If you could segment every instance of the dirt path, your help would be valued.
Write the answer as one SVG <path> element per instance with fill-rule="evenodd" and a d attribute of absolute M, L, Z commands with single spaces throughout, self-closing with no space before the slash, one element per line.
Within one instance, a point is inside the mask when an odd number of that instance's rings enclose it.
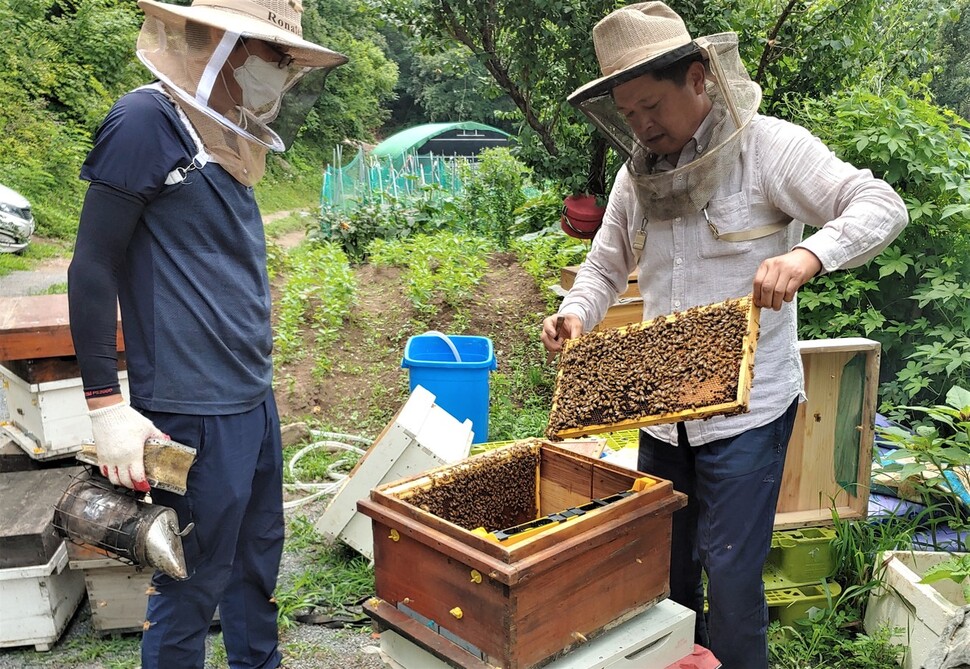
<path fill-rule="evenodd" d="M 67 270 L 71 260 L 71 254 L 41 261 L 28 270 L 19 270 L 0 277 L 0 297 L 11 297 L 44 294 L 53 286 L 67 283 Z M 306 234 L 304 230 L 295 230 L 282 235 L 274 241 L 285 249 L 293 248 L 305 239 Z M 264 215 L 264 224 L 270 224 L 298 212 L 296 211 L 280 211 Z"/>

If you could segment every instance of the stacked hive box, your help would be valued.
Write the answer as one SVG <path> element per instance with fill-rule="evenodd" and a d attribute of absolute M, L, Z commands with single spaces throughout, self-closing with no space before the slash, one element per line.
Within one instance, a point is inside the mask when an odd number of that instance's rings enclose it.
<path fill-rule="evenodd" d="M 674 492 L 669 481 L 648 477 L 535 440 L 496 449 L 426 474 L 376 488 L 357 507 L 373 520 L 376 599 L 367 609 L 381 628 L 405 628 L 401 620 L 420 623 L 410 626 L 417 642 L 460 663 L 453 666 L 498 666 L 508 669 L 537 667 L 582 641 L 638 615 L 668 595 L 671 513 L 685 503 L 684 495 Z M 438 633 L 433 632 L 424 621 L 434 621 Z"/>

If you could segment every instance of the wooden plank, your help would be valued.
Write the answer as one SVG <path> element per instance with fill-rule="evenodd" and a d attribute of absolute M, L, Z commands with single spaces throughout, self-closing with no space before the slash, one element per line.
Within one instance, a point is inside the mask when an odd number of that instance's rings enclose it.
<path fill-rule="evenodd" d="M 592 331 L 598 332 L 620 327 L 643 321 L 643 306 L 642 299 L 636 298 L 625 298 L 623 301 L 613 304 L 607 311 L 603 319 Z"/>
<path fill-rule="evenodd" d="M 75 354 L 69 326 L 68 300 L 66 294 L 12 297 L 0 297 L 0 360 L 15 360 L 70 356 Z M 124 350 L 124 346 L 119 313 L 117 331 L 118 351 Z"/>
<path fill-rule="evenodd" d="M 539 516 L 544 516 L 571 508 L 589 502 L 592 498 L 592 465 L 574 458 L 567 458 L 550 451 L 543 449 L 541 453 L 540 466 L 540 482 L 539 497 L 540 503 Z"/>
<path fill-rule="evenodd" d="M 574 285 L 575 279 L 579 269 L 579 265 L 574 265 L 561 268 L 560 273 L 560 287 L 568 291 Z M 635 298 L 640 296 L 638 282 L 638 273 L 636 271 L 629 273 L 627 288 L 619 297 L 621 298 Z"/>
<path fill-rule="evenodd" d="M 0 365 L 5 367 L 18 377 L 30 384 L 37 384 L 79 377 L 80 371 L 75 355 L 59 357 L 0 361 Z M 126 363 L 124 351 L 118 351 L 118 371 L 126 370 Z"/>
<path fill-rule="evenodd" d="M 486 663 L 408 616 L 389 603 L 375 596 L 363 604 L 364 611 L 374 620 L 379 631 L 389 629 L 402 635 L 442 661 L 458 669 L 495 669 L 492 665 Z"/>

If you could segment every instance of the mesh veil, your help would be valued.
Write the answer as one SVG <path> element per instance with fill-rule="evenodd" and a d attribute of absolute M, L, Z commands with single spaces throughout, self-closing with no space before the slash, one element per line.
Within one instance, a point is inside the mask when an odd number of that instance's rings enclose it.
<path fill-rule="evenodd" d="M 260 108 L 243 108 L 236 83 L 228 80 L 223 67 L 241 38 L 249 37 L 244 33 L 234 33 L 191 22 L 168 23 L 154 16 L 147 16 L 137 41 L 137 56 L 178 100 L 197 128 L 208 150 L 217 157 L 222 153 L 233 152 L 242 144 L 254 143 L 266 150 L 283 151 L 288 142 L 293 139 L 322 90 L 329 68 L 303 65 L 299 58 L 292 60 L 283 67 L 286 71 L 283 97 Z M 216 127 L 223 138 L 216 140 Z M 251 151 L 260 152 L 255 146 Z"/>
<path fill-rule="evenodd" d="M 707 91 L 712 100 L 713 130 L 709 150 L 687 165 L 670 171 L 654 172 L 653 167 L 658 158 L 639 142 L 623 115 L 617 110 L 609 88 L 599 87 L 582 96 L 581 91 L 571 97 L 570 101 L 586 114 L 619 153 L 625 157 L 641 205 L 651 218 L 666 218 L 695 213 L 706 207 L 719 185 L 736 164 L 744 131 L 757 111 L 761 101 L 761 89 L 748 75 L 739 57 L 737 33 L 720 33 L 696 40 L 696 44 L 707 56 L 709 66 Z"/>

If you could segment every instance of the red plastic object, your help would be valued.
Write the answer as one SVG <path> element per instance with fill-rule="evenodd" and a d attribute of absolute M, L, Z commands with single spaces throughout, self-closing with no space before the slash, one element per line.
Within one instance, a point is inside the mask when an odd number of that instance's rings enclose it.
<path fill-rule="evenodd" d="M 564 199 L 561 220 L 561 227 L 567 235 L 581 239 L 592 239 L 602 223 L 605 208 L 597 205 L 595 195 L 570 195 Z"/>
<path fill-rule="evenodd" d="M 722 665 L 709 650 L 695 643 L 694 650 L 691 654 L 672 664 L 668 665 L 667 669 L 719 669 Z"/>

